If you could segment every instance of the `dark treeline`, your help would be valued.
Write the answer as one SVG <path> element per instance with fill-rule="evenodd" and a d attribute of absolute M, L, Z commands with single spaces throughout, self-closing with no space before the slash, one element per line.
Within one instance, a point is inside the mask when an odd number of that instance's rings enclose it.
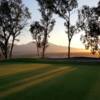
<path fill-rule="evenodd" d="M 37 55 L 40 57 L 44 58 L 45 56 L 46 49 L 48 46 L 48 41 L 49 35 L 52 31 L 54 27 L 56 20 L 53 16 L 55 14 L 64 19 L 64 25 L 66 29 L 65 33 L 67 34 L 66 39 L 68 38 L 68 58 L 70 58 L 70 48 L 72 39 L 74 35 L 75 34 L 81 32 L 79 31 L 84 31 L 85 34 L 81 36 L 81 40 L 85 46 L 86 49 L 90 49 L 93 54 L 95 54 L 97 51 L 100 56 L 100 0 L 98 3 L 96 7 L 89 7 L 88 5 L 84 5 L 82 8 L 77 10 L 76 8 L 78 8 L 78 0 L 35 0 L 38 2 L 39 10 L 41 17 L 40 21 L 35 21 L 30 24 L 30 28 L 29 30 L 33 38 L 34 41 L 35 39 L 37 50 Z M 2 54 L 5 58 L 5 59 L 12 58 L 12 54 L 15 40 L 16 41 L 20 41 L 16 38 L 21 34 L 21 32 L 27 24 L 28 19 L 30 19 L 31 18 L 30 13 L 27 7 L 26 8 L 22 1 L 23 0 L 0 0 L 0 47 Z M 73 25 L 71 20 L 73 16 L 71 15 L 76 13 L 76 10 L 78 13 L 77 18 L 78 18 L 75 24 Z"/>

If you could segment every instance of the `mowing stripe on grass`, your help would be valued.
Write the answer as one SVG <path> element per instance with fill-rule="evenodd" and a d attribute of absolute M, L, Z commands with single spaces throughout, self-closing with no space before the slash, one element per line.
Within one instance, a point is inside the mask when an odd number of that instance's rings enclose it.
<path fill-rule="evenodd" d="M 29 79 L 23 80 L 26 82 L 23 84 L 19 85 L 15 87 L 13 87 L 10 89 L 0 93 L 0 97 L 4 97 L 10 95 L 10 94 L 18 92 L 23 90 L 34 85 L 40 84 L 40 83 L 51 79 L 52 78 L 59 76 L 67 72 L 75 71 L 77 68 L 73 68 L 61 67 L 63 68 L 59 68 L 45 73 L 38 75 L 34 76 L 33 79 Z"/>
<path fill-rule="evenodd" d="M 17 82 L 13 82 L 7 86 L 9 87 L 9 88 L 20 85 L 23 85 L 24 83 L 28 83 L 32 81 L 33 80 L 43 77 L 45 77 L 45 76 L 53 73 L 59 71 L 59 68 L 54 68 L 53 69 L 49 68 L 50 69 L 46 68 L 47 70 L 46 69 L 44 73 L 44 71 L 41 73 L 35 73 L 37 74 L 30 76 L 32 77 L 25 77 L 24 79 L 20 78 L 22 79 L 15 81 Z M 70 67 L 66 67 L 67 70 L 72 69 Z M 60 69 L 64 69 L 62 68 L 60 68 Z M 41 70 L 41 69 L 40 68 L 40 70 Z M 44 70 L 44 69 L 43 68 L 43 70 Z"/>
<path fill-rule="evenodd" d="M 21 80 L 25 80 L 28 79 L 33 78 L 33 76 L 41 74 L 39 73 L 44 73 L 50 71 L 54 69 L 57 69 L 57 67 L 52 67 L 50 64 L 50 66 L 38 69 L 37 69 L 33 71 L 34 70 L 26 72 L 19 74 L 14 75 L 3 78 L 2 77 L 0 83 L 1 81 L 0 90 L 0 91 L 4 91 L 9 88 L 13 87 L 19 84 L 23 83 L 25 82 Z"/>
<path fill-rule="evenodd" d="M 0 68 L 0 77 L 8 76 L 9 74 L 9 76 L 12 75 L 19 73 L 25 72 L 38 69 L 43 68 L 49 66 L 49 64 L 32 64 L 28 65 L 23 65 L 19 67 L 18 65 L 13 65 L 9 67 L 6 67 L 2 68 L 4 67 Z"/>

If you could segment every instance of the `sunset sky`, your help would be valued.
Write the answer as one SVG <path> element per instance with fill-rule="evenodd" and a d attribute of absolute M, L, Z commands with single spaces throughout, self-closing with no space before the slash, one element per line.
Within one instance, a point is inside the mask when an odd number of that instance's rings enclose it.
<path fill-rule="evenodd" d="M 40 14 L 39 10 L 38 12 L 39 7 L 36 1 L 37 0 L 23 0 L 23 3 L 28 7 L 30 12 L 31 12 L 32 19 L 30 19 L 28 23 L 29 23 L 25 29 L 24 29 L 22 33 L 19 37 L 20 41 L 18 44 L 25 44 L 31 41 L 32 41 L 32 39 L 31 35 L 29 31 L 29 25 L 34 21 L 36 21 L 40 19 L 41 18 Z M 54 18 L 56 19 L 56 23 L 54 29 L 51 33 L 50 35 L 49 42 L 55 44 L 60 45 L 67 46 L 68 41 L 67 40 L 67 35 L 65 33 L 65 29 L 64 24 L 63 26 L 64 21 L 61 17 L 60 19 L 59 16 L 55 16 L 54 14 Z M 80 39 L 80 35 L 82 32 L 79 34 L 74 35 L 74 38 L 73 36 L 71 47 L 81 48 L 85 48 L 84 47 L 81 42 Z M 78 0 L 79 4 L 79 8 L 83 7 L 81 6 L 83 5 L 96 6 L 99 0 Z M 77 19 L 77 10 L 73 11 L 76 12 L 76 14 L 73 14 L 73 16 L 71 20 L 73 24 L 75 23 Z"/>

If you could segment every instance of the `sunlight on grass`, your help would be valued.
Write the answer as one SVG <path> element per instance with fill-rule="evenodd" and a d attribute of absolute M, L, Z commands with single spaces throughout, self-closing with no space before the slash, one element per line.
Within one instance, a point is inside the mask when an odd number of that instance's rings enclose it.
<path fill-rule="evenodd" d="M 9 95 L 13 93 L 15 93 L 25 89 L 34 85 L 40 84 L 40 83 L 48 80 L 61 75 L 65 73 L 66 73 L 76 70 L 77 68 L 66 67 L 62 67 L 60 68 L 54 69 L 50 71 L 43 73 L 42 73 L 38 75 L 27 78 L 22 80 L 18 82 L 17 81 L 18 85 L 16 83 L 16 86 L 12 87 L 9 89 L 0 93 L 0 95 L 1 97 Z"/>
<path fill-rule="evenodd" d="M 72 100 L 100 100 L 100 86 L 99 88 L 100 80 L 100 69 L 99 64 L 95 64 L 93 65 L 80 63 L 78 64 L 74 63 L 68 64 L 62 62 L 59 64 L 53 63 L 55 64 L 50 63 L 46 64 L 42 64 L 39 62 L 40 63 L 16 64 L 4 64 L 0 65 L 0 100 L 67 100 L 65 99 Z M 7 73 L 5 72 L 9 71 L 9 73 Z"/>
<path fill-rule="evenodd" d="M 50 65 L 48 64 L 30 64 L 26 65 L 28 64 L 17 65 L 13 64 L 15 65 L 10 65 L 6 67 L 4 66 L 0 68 L 0 77 L 6 76 L 10 75 L 8 76 L 15 74 L 29 71 L 34 70 L 35 70 L 47 67 Z"/>

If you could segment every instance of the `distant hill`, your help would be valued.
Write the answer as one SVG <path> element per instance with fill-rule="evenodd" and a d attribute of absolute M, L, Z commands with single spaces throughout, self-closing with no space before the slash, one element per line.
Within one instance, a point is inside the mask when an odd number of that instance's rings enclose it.
<path fill-rule="evenodd" d="M 31 57 L 36 56 L 37 52 L 36 54 L 36 44 L 32 42 L 30 42 L 30 43 L 22 45 L 16 45 L 14 46 L 13 57 Z M 49 43 L 49 45 L 46 51 L 46 56 L 51 57 L 66 57 L 67 55 L 67 47 L 61 46 L 56 45 Z M 91 53 L 83 49 L 71 48 L 71 56 L 88 56 L 89 57 L 93 55 L 89 54 Z"/>
<path fill-rule="evenodd" d="M 34 42 L 32 42 L 22 45 L 15 45 L 14 47 L 13 54 L 13 58 L 27 58 L 30 57 L 28 58 L 35 57 L 37 56 L 36 45 Z M 68 52 L 67 47 L 57 45 L 50 43 L 49 44 L 49 45 L 47 49 L 46 50 L 46 57 L 53 58 L 63 58 L 67 57 L 67 50 Z M 90 53 L 91 52 L 84 49 L 75 48 L 71 48 L 71 57 L 98 57 L 97 55 L 93 55 Z"/>

